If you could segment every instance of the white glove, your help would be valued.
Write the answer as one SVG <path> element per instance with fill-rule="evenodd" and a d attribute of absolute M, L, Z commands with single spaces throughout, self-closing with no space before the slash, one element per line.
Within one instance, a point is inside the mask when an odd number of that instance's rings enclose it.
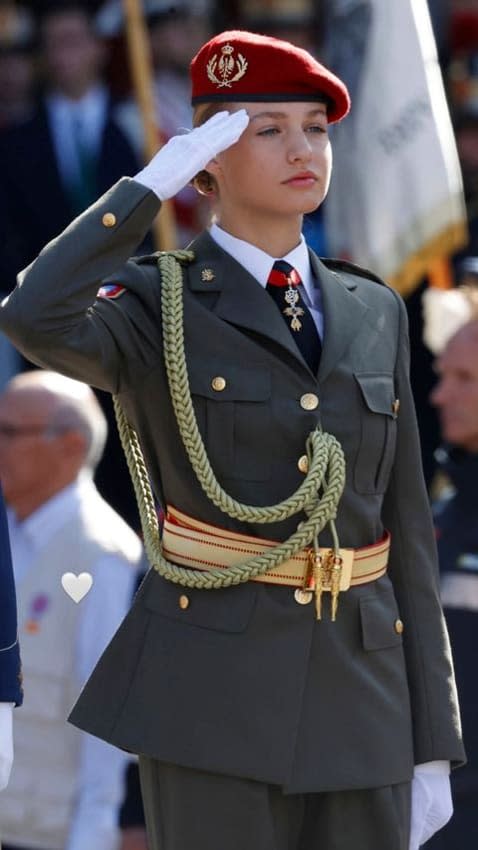
<path fill-rule="evenodd" d="M 449 774 L 449 764 L 445 761 L 446 769 L 438 770 L 439 762 L 432 762 L 422 765 L 416 766 L 412 783 L 411 829 L 409 850 L 417 850 L 448 822 L 452 815 L 453 811 Z"/>
<path fill-rule="evenodd" d="M 157 152 L 148 165 L 147 164 L 133 179 L 152 190 L 162 201 L 174 196 L 219 153 L 234 144 L 239 138 L 249 123 L 249 116 L 244 108 L 232 113 L 222 111 L 215 114 L 202 125 L 183 135 L 174 136 Z"/>
<path fill-rule="evenodd" d="M 0 703 L 0 791 L 7 787 L 13 762 L 13 726 L 12 722 L 13 708 L 13 703 Z"/>

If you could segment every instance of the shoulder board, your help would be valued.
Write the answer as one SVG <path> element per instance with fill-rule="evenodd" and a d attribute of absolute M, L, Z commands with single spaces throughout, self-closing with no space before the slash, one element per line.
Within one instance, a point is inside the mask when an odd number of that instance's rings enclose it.
<path fill-rule="evenodd" d="M 143 264 L 157 264 L 160 257 L 165 256 L 169 256 L 174 257 L 176 261 L 183 265 L 192 262 L 195 258 L 194 252 L 193 252 L 188 248 L 182 249 L 167 251 L 158 251 L 152 254 L 138 257 L 131 258 L 133 262 L 140 265 Z"/>
<path fill-rule="evenodd" d="M 328 268 L 334 271 L 341 271 L 345 272 L 374 281 L 382 285 L 387 285 L 381 278 L 371 271 L 359 266 L 345 260 L 326 258 L 320 257 L 321 262 Z"/>
<path fill-rule="evenodd" d="M 151 265 L 156 265 L 158 261 L 158 258 L 161 252 L 158 251 L 152 254 L 136 257 L 132 257 L 131 260 L 138 265 L 146 264 Z"/>
<path fill-rule="evenodd" d="M 120 297 L 123 293 L 127 291 L 125 287 L 119 284 L 104 284 L 98 291 L 97 296 L 98 297 L 113 299 Z"/>

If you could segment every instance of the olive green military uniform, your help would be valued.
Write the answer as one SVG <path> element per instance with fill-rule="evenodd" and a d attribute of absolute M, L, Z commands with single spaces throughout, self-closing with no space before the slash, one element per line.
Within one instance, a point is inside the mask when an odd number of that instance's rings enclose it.
<path fill-rule="evenodd" d="M 322 262 L 311 252 L 312 267 L 322 295 L 325 329 L 319 375 L 311 374 L 269 294 L 205 233 L 191 245 L 196 259 L 184 269 L 184 326 L 189 379 L 198 423 L 214 470 L 222 486 L 238 500 L 258 505 L 274 504 L 294 491 L 304 476 L 298 467 L 308 433 L 319 424 L 339 439 L 347 459 L 347 478 L 336 521 L 342 547 L 363 547 L 377 541 L 388 527 L 392 539 L 388 575 L 342 594 L 336 623 L 331 622 L 327 607 L 318 623 L 313 605 L 298 605 L 292 589 L 254 582 L 221 591 L 187 590 L 188 607 L 178 605 L 184 589 L 149 571 L 132 608 L 98 664 L 71 714 L 72 723 L 116 745 L 175 766 L 278 786 L 289 794 L 339 792 L 399 785 L 410 781 L 415 764 L 443 758 L 457 764 L 463 757 L 450 656 L 437 590 L 435 546 L 422 477 L 416 425 L 409 385 L 406 311 L 397 293 L 363 273 Z M 160 305 L 161 283 L 154 257 L 126 261 L 143 237 L 160 203 L 152 193 L 126 177 L 43 251 L 0 311 L 0 326 L 30 359 L 117 394 L 140 439 L 155 492 L 161 501 L 201 520 L 241 532 L 283 541 L 296 528 L 298 517 L 268 527 L 245 525 L 222 514 L 207 498 L 188 463 L 171 406 L 163 360 Z M 119 297 L 94 299 L 104 278 L 127 288 Z M 368 839 L 355 835 L 353 847 L 372 850 Z M 214 388 L 215 377 L 223 377 L 221 392 Z M 332 542 L 324 532 L 322 546 Z"/>

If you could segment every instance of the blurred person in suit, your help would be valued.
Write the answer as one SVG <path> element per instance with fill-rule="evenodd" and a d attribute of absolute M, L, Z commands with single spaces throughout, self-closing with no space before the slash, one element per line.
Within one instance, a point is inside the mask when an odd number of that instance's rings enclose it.
<path fill-rule="evenodd" d="M 103 78 L 103 70 L 107 55 L 105 45 L 96 32 L 93 13 L 79 0 L 56 1 L 45 5 L 39 18 L 38 37 L 39 59 L 43 82 L 43 93 L 34 115 L 0 135 L 0 289 L 5 294 L 14 284 L 17 272 L 33 259 L 44 244 L 62 231 L 69 221 L 125 173 L 133 173 L 139 166 L 139 161 L 129 136 L 118 118 L 119 104 L 113 100 Z M 138 517 L 117 435 L 109 397 L 101 395 L 100 400 L 110 426 L 107 445 L 96 480 L 103 495 L 132 526 L 138 527 Z"/>
<path fill-rule="evenodd" d="M 120 837 L 117 823 L 127 754 L 69 726 L 67 713 L 98 657 L 128 610 L 142 551 L 139 538 L 97 493 L 92 477 L 106 439 L 106 422 L 93 392 L 85 385 L 39 369 L 16 376 L 0 396 L 0 471 L 7 508 L 18 601 L 19 628 L 25 683 L 25 701 L 13 724 L 15 759 L 8 788 L 0 795 L 0 833 L 4 850 L 31 848 L 42 850 L 114 850 Z M 62 588 L 62 577 L 65 572 L 89 573 L 93 580 L 90 591 L 76 604 Z"/>
<path fill-rule="evenodd" d="M 0 682 L 0 791 L 7 787 L 13 760 L 12 713 L 12 707 L 21 705 L 23 700 L 23 690 L 18 637 L 16 599 L 8 533 L 8 529 L 3 496 L 0 489 Z"/>
<path fill-rule="evenodd" d="M 453 333 L 436 360 L 437 383 L 430 397 L 439 414 L 443 444 L 437 452 L 438 469 L 445 484 L 433 507 L 440 563 L 442 599 L 455 661 L 455 668 L 468 761 L 462 770 L 452 774 L 452 789 L 454 800 L 454 814 L 451 821 L 425 846 L 431 850 L 474 850 L 478 845 L 478 815 L 476 804 L 478 793 L 478 683 L 476 675 L 476 643 L 478 631 L 478 506 L 477 493 L 478 471 L 478 300 L 476 291 L 470 319 Z"/>
<path fill-rule="evenodd" d="M 144 0 L 142 6 L 148 30 L 153 68 L 153 94 L 158 138 L 163 143 L 176 134 L 191 126 L 192 117 L 191 100 L 191 86 L 188 72 L 189 62 L 210 33 L 210 0 Z M 208 203 L 190 186 L 186 186 L 172 200 L 179 244 L 185 244 L 197 235 L 204 225 L 208 212 Z M 118 36 L 124 30 L 124 14 L 122 0 L 110 0 L 101 8 L 97 18 L 97 29 L 106 37 Z M 123 126 L 128 128 L 130 137 L 135 140 L 136 149 L 141 152 L 144 141 L 142 127 L 137 119 L 137 107 L 135 99 L 131 98 L 119 106 L 118 114 Z"/>
<path fill-rule="evenodd" d="M 28 120 L 35 108 L 34 90 L 35 86 L 34 37 L 34 26 L 31 14 L 24 7 L 0 6 L 0 134 L 8 127 Z M 20 367 L 21 359 L 18 353 L 4 336 L 0 334 L 0 391 L 9 378 L 13 376 Z"/>
<path fill-rule="evenodd" d="M 38 33 L 38 55 L 43 83 L 42 96 L 34 115 L 0 136 L 0 154 L 3 165 L 0 180 L 0 272 L 2 289 L 7 291 L 14 285 L 16 273 L 34 258 L 45 241 L 58 234 L 74 216 L 80 212 L 120 176 L 139 164 L 131 144 L 115 119 L 116 104 L 112 100 L 102 75 L 106 57 L 106 48 L 94 30 L 94 18 L 84 5 L 76 0 L 66 0 L 61 3 L 50 3 L 39 18 Z"/>
<path fill-rule="evenodd" d="M 28 119 L 34 110 L 35 104 L 36 66 L 34 55 L 35 35 L 33 16 L 22 6 L 0 9 L 0 132 L 11 125 Z"/>

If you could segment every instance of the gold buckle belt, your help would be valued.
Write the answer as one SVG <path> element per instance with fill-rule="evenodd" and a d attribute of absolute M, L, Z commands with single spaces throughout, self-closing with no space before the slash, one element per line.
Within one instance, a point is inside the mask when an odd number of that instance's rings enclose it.
<path fill-rule="evenodd" d="M 292 558 L 262 575 L 251 579 L 253 581 L 300 588 L 304 596 L 297 601 L 309 602 L 315 591 L 317 602 L 317 614 L 320 619 L 320 596 L 323 591 L 329 591 L 336 599 L 339 591 L 348 590 L 350 586 L 360 585 L 380 578 L 386 573 L 390 543 L 390 535 L 387 531 L 381 540 L 371 545 L 355 549 L 339 549 L 337 553 L 331 548 L 321 548 L 317 554 L 311 549 L 304 549 Z M 276 546 L 277 542 L 233 532 L 195 519 L 168 505 L 163 528 L 162 546 L 165 557 L 180 565 L 197 569 L 226 569 L 259 555 Z M 336 603 L 332 612 L 335 620 Z"/>

